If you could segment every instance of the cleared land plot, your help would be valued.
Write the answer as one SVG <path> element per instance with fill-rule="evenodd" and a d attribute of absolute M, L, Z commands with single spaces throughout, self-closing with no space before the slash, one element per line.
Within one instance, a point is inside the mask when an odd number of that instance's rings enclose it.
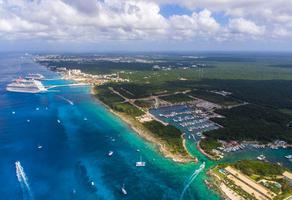
<path fill-rule="evenodd" d="M 209 101 L 213 103 L 219 104 L 223 106 L 231 106 L 236 105 L 242 103 L 241 101 L 237 100 L 234 98 L 230 96 L 224 96 L 217 94 L 204 90 L 194 90 L 189 94 L 191 95 L 195 97 L 196 97 Z"/>
<path fill-rule="evenodd" d="M 235 184 L 239 186 L 244 190 L 250 194 L 252 195 L 253 194 L 259 199 L 271 199 L 275 197 L 277 195 L 261 185 L 254 181 L 248 177 L 244 175 L 240 172 L 229 166 L 224 169 L 231 174 L 227 176 L 230 180 L 234 181 Z"/>
<path fill-rule="evenodd" d="M 185 94 L 174 94 L 172 95 L 171 95 L 160 97 L 160 99 L 167 101 L 171 103 L 177 103 L 190 101 L 194 100 L 192 98 Z"/>
<path fill-rule="evenodd" d="M 235 176 L 231 175 L 228 175 L 227 178 L 234 182 L 234 184 L 238 186 L 246 192 L 251 195 L 260 200 L 267 200 L 270 199 L 266 197 L 260 193 L 259 192 L 243 182 L 239 179 L 238 180 Z"/>

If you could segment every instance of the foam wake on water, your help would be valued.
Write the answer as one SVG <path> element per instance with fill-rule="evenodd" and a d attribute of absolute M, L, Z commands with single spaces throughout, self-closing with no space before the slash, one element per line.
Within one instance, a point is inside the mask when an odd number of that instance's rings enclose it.
<path fill-rule="evenodd" d="M 33 198 L 33 197 L 29 184 L 28 179 L 20 162 L 18 161 L 15 162 L 16 170 L 16 175 L 20 184 L 22 191 L 23 195 L 23 199 L 26 200 L 32 200 Z"/>
<path fill-rule="evenodd" d="M 64 100 L 70 104 L 70 105 L 74 105 L 74 102 L 62 96 L 57 96 L 60 98 Z"/>
<path fill-rule="evenodd" d="M 196 178 L 201 171 L 205 168 L 205 162 L 203 162 L 197 170 L 195 170 L 193 174 L 189 177 L 185 183 L 185 186 L 181 194 L 180 199 L 181 200 L 183 199 L 185 193 L 189 187 Z"/>

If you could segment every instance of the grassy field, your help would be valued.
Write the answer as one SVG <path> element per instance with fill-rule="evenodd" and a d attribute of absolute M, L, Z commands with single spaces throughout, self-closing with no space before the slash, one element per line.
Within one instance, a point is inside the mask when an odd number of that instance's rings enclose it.
<path fill-rule="evenodd" d="M 119 96 L 111 91 L 106 87 L 100 86 L 102 87 L 96 87 L 94 88 L 95 94 L 96 97 L 115 111 L 122 112 L 129 115 L 129 116 L 136 117 L 141 115 L 145 113 L 134 106 L 126 102 L 124 102 L 124 99 Z"/>
<path fill-rule="evenodd" d="M 144 114 L 145 113 L 129 103 L 119 103 L 114 105 L 113 109 L 119 112 L 122 112 L 134 117 L 140 116 Z"/>
<path fill-rule="evenodd" d="M 243 160 L 236 162 L 233 166 L 240 171 L 243 173 L 249 176 L 251 176 L 256 175 L 260 177 L 275 177 L 281 175 L 285 170 L 284 168 L 276 164 L 255 160 Z"/>
<path fill-rule="evenodd" d="M 137 105 L 140 107 L 144 108 L 142 109 L 148 109 L 150 108 L 154 105 L 154 101 L 148 100 L 136 100 L 135 103 Z"/>

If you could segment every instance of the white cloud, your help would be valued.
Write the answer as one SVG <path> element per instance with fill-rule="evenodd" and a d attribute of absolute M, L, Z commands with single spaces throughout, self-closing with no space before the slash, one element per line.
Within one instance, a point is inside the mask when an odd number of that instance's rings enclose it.
<path fill-rule="evenodd" d="M 287 29 L 281 28 L 275 28 L 275 30 L 273 32 L 273 36 L 277 38 L 278 38 L 281 37 L 279 38 L 287 37 L 291 36 L 291 31 L 290 33 Z"/>
<path fill-rule="evenodd" d="M 284 29 L 291 33 L 292 29 L 292 0 L 273 0 L 269 1 L 265 0 L 152 0 L 164 4 L 176 4 L 187 8 L 191 10 L 202 9 L 207 9 L 213 12 L 220 13 L 226 16 L 230 19 L 234 19 L 241 18 L 251 21 L 255 24 L 260 27 L 265 27 L 266 33 L 271 32 L 276 29 Z M 256 28 L 258 32 L 262 31 Z M 269 34 L 266 34 L 267 38 L 269 37 Z"/>
<path fill-rule="evenodd" d="M 265 28 L 264 26 L 259 26 L 257 25 L 253 22 L 249 20 L 247 20 L 243 18 L 234 18 L 236 19 L 231 19 L 228 26 L 233 33 L 247 34 L 256 35 L 260 35 L 264 34 Z"/>
<path fill-rule="evenodd" d="M 273 37 L 273 38 L 290 37 L 292 30 L 292 1 L 277 0 L 273 1 L 255 0 L 155 0 L 99 0 L 50 0 L 26 1 L 16 0 L 0 0 L 0 34 L 2 39 L 36 39 L 67 41 L 82 41 L 86 42 L 110 40 L 166 40 L 170 39 L 179 40 L 198 40 L 203 39 L 220 41 L 231 40 L 240 34 L 241 38 L 249 40 L 250 38 L 257 39 Z M 161 3 L 164 4 L 174 3 L 188 8 L 192 10 L 192 15 L 173 15 L 169 17 L 164 17 L 160 12 Z M 228 17 L 228 23 L 222 23 L 219 18 L 213 17 L 217 12 Z M 270 32 L 274 34 L 267 34 Z"/>

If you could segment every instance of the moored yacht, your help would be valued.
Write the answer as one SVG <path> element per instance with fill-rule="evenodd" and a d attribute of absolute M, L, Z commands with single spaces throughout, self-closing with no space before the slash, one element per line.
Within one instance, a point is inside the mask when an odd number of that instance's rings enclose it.
<path fill-rule="evenodd" d="M 262 161 L 266 159 L 267 158 L 263 155 L 259 155 L 257 158 L 257 159 Z"/>

